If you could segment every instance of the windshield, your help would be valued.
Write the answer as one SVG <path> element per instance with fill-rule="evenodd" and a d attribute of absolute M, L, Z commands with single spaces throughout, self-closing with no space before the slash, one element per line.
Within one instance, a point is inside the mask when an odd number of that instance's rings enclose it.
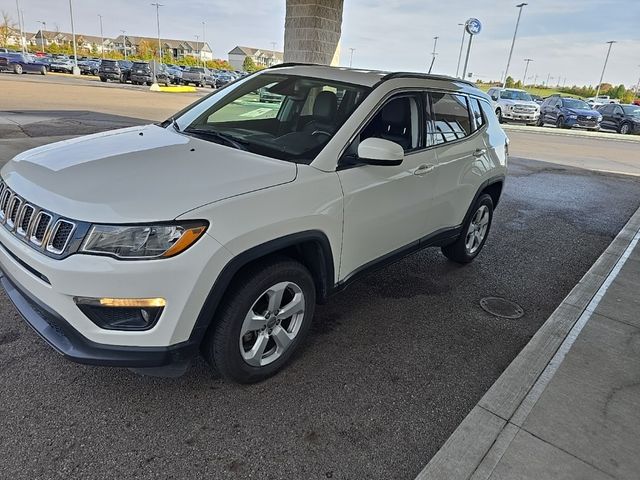
<path fill-rule="evenodd" d="M 183 133 L 237 148 L 241 147 L 251 152 L 277 159 L 310 164 L 371 90 L 367 87 L 337 82 L 332 80 L 276 74 L 260 74 L 248 78 L 229 90 L 220 100 L 207 107 L 196 105 L 192 110 L 203 110 L 196 119 L 182 129 Z M 188 110 L 183 116 L 191 117 Z"/>
<path fill-rule="evenodd" d="M 640 106 L 630 105 L 626 106 L 623 106 L 624 113 L 627 115 L 637 116 L 640 117 Z"/>
<path fill-rule="evenodd" d="M 501 92 L 500 96 L 502 99 L 513 100 L 528 101 L 532 101 L 531 96 L 527 92 L 521 91 L 505 90 Z"/>
<path fill-rule="evenodd" d="M 575 109 L 591 110 L 592 108 L 585 102 L 581 100 L 570 98 L 564 98 L 562 101 L 564 106 L 568 108 Z"/>

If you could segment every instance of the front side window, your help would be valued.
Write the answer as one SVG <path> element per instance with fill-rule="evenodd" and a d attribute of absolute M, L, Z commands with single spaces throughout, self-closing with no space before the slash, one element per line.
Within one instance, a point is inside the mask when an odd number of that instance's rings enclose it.
<path fill-rule="evenodd" d="M 402 146 L 406 153 L 418 147 L 419 143 L 418 126 L 418 101 L 414 95 L 395 97 L 388 101 L 377 113 L 363 130 L 360 136 L 360 141 L 372 137 L 385 139 L 396 143 Z"/>
<path fill-rule="evenodd" d="M 472 130 L 469 112 L 467 104 L 467 100 L 465 96 L 445 93 L 431 93 L 432 102 L 433 122 L 433 129 L 431 132 L 432 140 L 427 144 L 432 145 L 436 145 L 453 141 L 463 138 L 471 134 Z"/>
<path fill-rule="evenodd" d="M 273 158 L 301 163 L 311 163 L 370 91 L 368 87 L 342 83 L 324 79 L 271 73 L 253 76 L 238 84 L 217 101 L 199 104 L 192 110 L 203 110 L 196 118 L 181 129 L 182 133 L 229 146 L 246 150 Z M 192 117 L 188 110 L 183 116 Z M 178 119 L 179 125 L 184 124 Z"/>

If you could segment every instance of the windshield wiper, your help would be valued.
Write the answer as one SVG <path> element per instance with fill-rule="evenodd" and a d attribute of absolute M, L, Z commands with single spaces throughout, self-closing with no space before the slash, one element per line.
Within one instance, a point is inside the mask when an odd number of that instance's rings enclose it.
<path fill-rule="evenodd" d="M 228 145 L 234 148 L 242 150 L 247 150 L 246 145 L 248 145 L 248 142 L 244 142 L 237 139 L 229 135 L 220 132 L 215 130 L 199 128 L 187 128 L 181 132 L 210 138 L 214 138 L 222 141 Z"/>

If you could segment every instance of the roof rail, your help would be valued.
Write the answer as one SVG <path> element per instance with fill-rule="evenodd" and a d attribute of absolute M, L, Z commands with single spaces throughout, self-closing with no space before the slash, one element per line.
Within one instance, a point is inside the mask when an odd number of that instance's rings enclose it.
<path fill-rule="evenodd" d="M 274 69 L 286 67 L 299 66 L 320 66 L 322 65 L 312 63 L 296 62 L 284 62 L 286 63 L 282 63 L 270 66 L 269 69 Z"/>
<path fill-rule="evenodd" d="M 443 80 L 464 83 L 473 87 L 477 87 L 475 83 L 467 80 L 444 75 L 440 75 L 428 74 L 413 72 L 394 72 L 386 75 L 379 81 L 382 82 L 393 79 L 398 78 L 412 78 L 432 80 Z"/>

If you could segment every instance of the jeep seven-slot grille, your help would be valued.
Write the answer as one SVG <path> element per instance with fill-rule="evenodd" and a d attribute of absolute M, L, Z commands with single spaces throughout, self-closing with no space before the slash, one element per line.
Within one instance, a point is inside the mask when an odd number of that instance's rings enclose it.
<path fill-rule="evenodd" d="M 0 222 L 13 234 L 27 243 L 33 248 L 54 256 L 64 255 L 76 229 L 76 223 L 70 220 L 62 218 L 51 212 L 42 209 L 32 204 L 11 190 L 4 182 L 0 182 Z"/>

